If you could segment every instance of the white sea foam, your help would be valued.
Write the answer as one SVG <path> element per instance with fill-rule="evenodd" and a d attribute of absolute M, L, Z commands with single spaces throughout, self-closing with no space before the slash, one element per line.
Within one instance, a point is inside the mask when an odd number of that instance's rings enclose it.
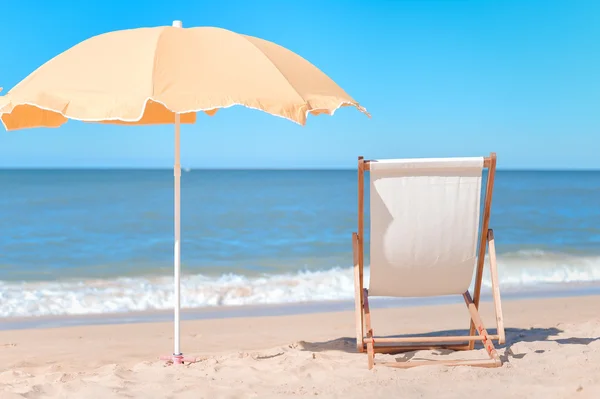
<path fill-rule="evenodd" d="M 0 282 L 0 317 L 98 314 L 171 309 L 173 301 L 172 277 L 135 277 L 106 280 L 35 282 Z M 182 281 L 182 308 L 235 305 L 275 304 L 352 299 L 354 294 L 352 268 L 333 268 L 325 271 L 312 271 L 256 277 L 229 274 L 218 277 L 194 276 L 183 276 Z M 547 253 L 542 251 L 530 251 L 503 255 L 499 260 L 501 289 L 515 291 L 547 284 L 600 282 L 600 257 L 589 257 Z M 484 275 L 484 287 L 490 287 L 489 272 Z M 365 279 L 368 285 L 368 268 Z"/>

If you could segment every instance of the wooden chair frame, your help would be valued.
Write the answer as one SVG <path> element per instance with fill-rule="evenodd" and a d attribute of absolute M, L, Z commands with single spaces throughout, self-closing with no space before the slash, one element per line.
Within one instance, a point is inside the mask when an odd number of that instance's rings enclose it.
<path fill-rule="evenodd" d="M 484 158 L 484 168 L 488 168 L 488 174 L 483 214 L 481 224 L 481 235 L 477 261 L 474 291 L 473 297 L 468 291 L 463 294 L 464 300 L 470 314 L 471 322 L 468 336 L 405 337 L 401 338 L 378 338 L 374 336 L 370 318 L 368 291 L 363 284 L 364 258 L 364 172 L 370 170 L 370 161 L 358 157 L 358 232 L 352 233 L 352 239 L 354 260 L 355 306 L 357 348 L 359 352 L 367 351 L 369 370 L 375 365 L 375 353 L 398 353 L 423 349 L 435 349 L 442 348 L 456 350 L 474 350 L 475 341 L 481 341 L 490 358 L 483 360 L 456 360 L 389 362 L 382 365 L 400 368 L 407 368 L 424 365 L 440 364 L 452 366 L 463 365 L 485 367 L 500 367 L 502 363 L 493 343 L 496 339 L 502 345 L 505 341 L 505 335 L 497 270 L 497 265 L 493 230 L 489 228 L 489 224 L 496 165 L 496 153 L 491 153 L 489 157 Z M 479 306 L 486 247 L 488 248 L 493 299 L 496 317 L 497 335 L 489 335 L 481 320 L 478 310 Z M 415 345 L 397 345 L 409 343 Z M 385 344 L 380 347 L 375 344 Z"/>

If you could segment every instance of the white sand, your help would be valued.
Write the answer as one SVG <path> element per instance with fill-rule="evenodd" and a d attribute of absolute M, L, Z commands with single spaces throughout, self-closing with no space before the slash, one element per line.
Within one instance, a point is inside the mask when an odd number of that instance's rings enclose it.
<path fill-rule="evenodd" d="M 93 326 L 0 332 L 0 398 L 106 398 L 123 397 L 146 398 L 266 398 L 297 396 L 360 398 L 600 398 L 600 296 L 559 299 L 510 301 L 503 302 L 507 329 L 507 345 L 498 349 L 506 364 L 497 369 L 431 366 L 403 370 L 380 366 L 368 371 L 366 355 L 354 353 L 354 318 L 352 312 L 328 313 L 291 316 L 226 319 L 183 322 L 182 346 L 187 355 L 198 356 L 201 362 L 187 366 L 165 367 L 156 356 L 169 353 L 172 343 L 170 323 Z M 373 323 L 377 335 L 464 330 L 468 325 L 468 314 L 464 306 L 451 305 L 414 308 L 373 310 Z M 447 353 L 427 351 L 397 355 L 378 355 L 378 359 L 435 358 L 487 358 L 483 349 L 472 353 Z M 491 304 L 482 304 L 483 320 L 491 334 L 494 330 Z"/>

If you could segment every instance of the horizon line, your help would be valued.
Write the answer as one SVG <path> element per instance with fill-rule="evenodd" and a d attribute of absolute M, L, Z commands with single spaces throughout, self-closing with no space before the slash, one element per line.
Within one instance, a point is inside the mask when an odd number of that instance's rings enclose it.
<path fill-rule="evenodd" d="M 93 166 L 57 167 L 25 166 L 27 167 L 0 167 L 0 171 L 173 171 L 173 168 L 163 167 L 101 166 Z M 181 167 L 182 172 L 197 171 L 356 171 L 357 167 L 259 167 Z M 496 171 L 517 172 L 600 172 L 600 168 L 536 168 L 514 167 L 508 167 L 504 168 L 497 168 Z"/>

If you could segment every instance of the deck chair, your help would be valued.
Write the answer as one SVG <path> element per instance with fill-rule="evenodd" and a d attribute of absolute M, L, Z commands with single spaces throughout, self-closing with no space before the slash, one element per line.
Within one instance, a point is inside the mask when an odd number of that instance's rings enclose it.
<path fill-rule="evenodd" d="M 476 341 L 481 341 L 490 358 L 483 360 L 446 360 L 381 363 L 388 366 L 403 368 L 434 364 L 498 367 L 502 364 L 492 340 L 503 345 L 505 338 L 499 289 L 493 229 L 489 229 L 489 222 L 496 163 L 495 152 L 488 157 L 458 158 L 366 160 L 358 158 L 358 231 L 352 234 L 354 262 L 357 350 L 367 352 L 369 370 L 375 365 L 375 353 L 399 353 L 424 349 L 472 350 Z M 429 297 L 455 294 L 463 296 L 471 319 L 469 336 L 377 338 L 370 323 L 369 296 L 402 297 Z M 496 313 L 497 335 L 491 335 L 486 331 L 478 312 L 485 255 L 487 243 L 493 298 Z M 364 174 L 370 172 L 370 272 L 369 289 L 364 288 Z M 480 222 L 482 174 L 483 168 L 488 168 L 487 186 L 485 192 L 483 214 Z M 473 297 L 468 291 L 475 271 Z M 477 253 L 478 234 L 480 225 L 479 248 Z"/>

